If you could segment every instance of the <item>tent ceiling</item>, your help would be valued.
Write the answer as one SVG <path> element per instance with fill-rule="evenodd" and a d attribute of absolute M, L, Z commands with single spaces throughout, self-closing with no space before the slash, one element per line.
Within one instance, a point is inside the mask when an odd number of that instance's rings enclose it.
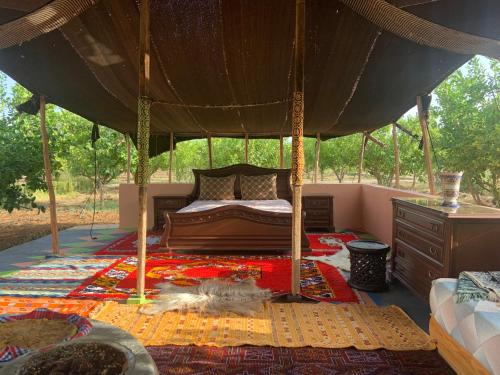
<path fill-rule="evenodd" d="M 175 131 L 177 140 L 204 136 L 208 133 L 223 135 L 275 136 L 289 133 L 291 88 L 293 65 L 294 2 L 287 0 L 195 0 L 152 0 L 151 27 L 152 36 L 151 79 L 151 97 L 164 103 L 152 106 L 151 131 L 157 135 Z M 319 131 L 324 138 L 377 128 L 397 119 L 415 104 L 416 95 L 427 93 L 470 57 L 419 45 L 378 29 L 337 0 L 306 0 L 305 117 L 305 135 L 314 135 Z M 59 29 L 17 46 L 0 50 L 0 69 L 33 92 L 47 94 L 49 101 L 91 120 L 124 132 L 135 133 L 137 125 L 138 59 L 139 6 L 132 0 L 103 0 Z M 500 2 L 496 0 L 391 0 L 393 4 L 418 16 L 454 29 L 500 40 Z M 18 1 L 0 0 L 0 23 L 5 23 L 30 12 L 49 2 L 45 0 Z M 218 108 L 232 105 L 254 105 L 238 108 Z"/>

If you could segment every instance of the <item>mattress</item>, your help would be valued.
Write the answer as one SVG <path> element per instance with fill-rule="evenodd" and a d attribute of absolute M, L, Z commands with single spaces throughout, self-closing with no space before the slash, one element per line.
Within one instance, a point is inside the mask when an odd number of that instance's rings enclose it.
<path fill-rule="evenodd" d="M 460 303 L 456 303 L 455 295 L 458 279 L 453 279 L 443 278 L 434 280 L 430 293 L 430 305 L 433 316 L 443 329 L 468 351 L 488 370 L 495 375 L 500 375 L 500 304 L 488 301 L 472 301 Z"/>
<path fill-rule="evenodd" d="M 198 212 L 228 205 L 240 205 L 265 211 L 283 213 L 292 213 L 292 205 L 286 200 L 278 199 L 276 200 L 206 200 L 198 200 L 179 210 L 178 213 L 183 213 Z"/>

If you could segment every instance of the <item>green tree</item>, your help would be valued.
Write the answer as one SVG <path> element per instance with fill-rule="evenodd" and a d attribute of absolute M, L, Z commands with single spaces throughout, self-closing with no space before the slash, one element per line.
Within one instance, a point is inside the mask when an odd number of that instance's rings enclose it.
<path fill-rule="evenodd" d="M 485 65 L 475 57 L 462 69 L 456 71 L 434 91 L 438 99 L 438 104 L 433 109 L 439 117 L 439 128 L 441 135 L 439 145 L 442 155 L 442 168 L 458 171 L 464 171 L 464 187 L 470 192 L 477 202 L 481 204 L 480 193 L 492 194 L 494 205 L 500 208 L 500 102 L 499 93 L 500 71 L 500 62 L 490 59 Z"/>
<path fill-rule="evenodd" d="M 381 141 L 384 145 L 384 147 L 380 147 L 380 146 L 369 140 L 365 152 L 364 165 L 364 169 L 371 175 L 376 178 L 378 185 L 390 186 L 394 176 L 394 149 L 392 139 L 392 131 L 391 126 L 386 126 L 371 133 L 371 135 Z"/>
<path fill-rule="evenodd" d="M 339 183 L 342 183 L 345 177 L 356 169 L 359 161 L 359 150 L 361 141 L 359 134 L 341 137 L 328 140 L 321 143 L 320 154 L 320 167 L 322 180 L 327 170 L 332 170 L 336 177 Z"/>
<path fill-rule="evenodd" d="M 35 116 L 17 113 L 15 106 L 27 100 L 32 95 L 17 83 L 11 90 L 7 90 L 6 76 L 0 72 L 0 207 L 10 212 L 15 209 L 44 208 L 36 204 L 34 194 L 35 190 L 46 190 L 44 179 L 44 168 L 40 136 L 39 117 Z M 63 149 L 56 140 L 60 137 L 60 129 L 53 125 L 58 114 L 55 106 L 49 105 L 46 111 L 46 115 L 49 140 L 49 146 L 53 173 L 57 175 L 62 165 L 58 161 L 57 157 L 62 153 Z"/>

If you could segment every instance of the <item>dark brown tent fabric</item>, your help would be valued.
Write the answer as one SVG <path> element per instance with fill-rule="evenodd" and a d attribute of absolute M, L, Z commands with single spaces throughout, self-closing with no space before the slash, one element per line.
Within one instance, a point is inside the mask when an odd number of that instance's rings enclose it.
<path fill-rule="evenodd" d="M 294 2 L 287 0 L 151 0 L 151 73 L 152 77 L 151 94 L 153 102 L 151 117 L 151 155 L 169 148 L 168 133 L 175 132 L 177 141 L 208 136 L 225 136 L 276 137 L 289 134 L 291 126 L 290 109 L 293 69 Z M 417 44 L 380 29 L 337 0 L 306 0 L 305 114 L 304 135 L 315 136 L 319 131 L 323 139 L 378 128 L 396 120 L 415 104 L 415 96 L 429 92 L 448 75 L 471 57 Z M 133 136 L 137 129 L 138 57 L 139 14 L 137 2 L 133 0 L 103 0 L 60 28 L 21 45 L 0 50 L 0 69 L 33 92 L 47 95 L 49 101 L 89 119 Z M 500 2 L 496 0 L 417 0 L 390 0 L 393 4 L 422 18 L 459 31 L 500 40 Z M 6 23 L 46 4 L 43 0 L 24 1 L 0 0 L 0 23 Z"/>

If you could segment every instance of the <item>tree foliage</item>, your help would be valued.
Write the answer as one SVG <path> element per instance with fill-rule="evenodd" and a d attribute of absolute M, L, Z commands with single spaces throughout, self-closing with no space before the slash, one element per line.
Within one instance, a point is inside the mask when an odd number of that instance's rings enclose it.
<path fill-rule="evenodd" d="M 438 104 L 432 109 L 439 117 L 439 131 L 441 136 L 439 144 L 441 155 L 442 167 L 456 171 L 464 171 L 464 187 L 480 202 L 479 193 L 487 193 L 493 195 L 493 203 L 500 208 L 500 99 L 499 95 L 500 65 L 499 61 L 489 60 L 489 69 L 476 58 L 469 62 L 465 68 L 455 72 L 434 91 L 438 99 Z"/>

